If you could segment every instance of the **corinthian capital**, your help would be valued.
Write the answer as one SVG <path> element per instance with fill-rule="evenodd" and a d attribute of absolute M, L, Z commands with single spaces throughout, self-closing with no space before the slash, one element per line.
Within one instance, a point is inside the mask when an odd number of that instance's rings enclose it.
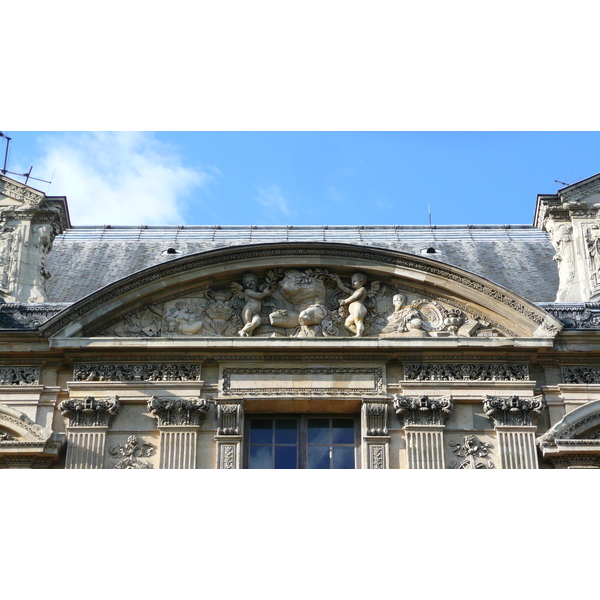
<path fill-rule="evenodd" d="M 160 398 L 153 396 L 147 401 L 149 411 L 157 420 L 159 426 L 199 426 L 203 420 L 209 408 L 209 402 L 205 399 L 180 399 Z"/>
<path fill-rule="evenodd" d="M 89 396 L 82 399 L 71 399 L 61 402 L 58 407 L 66 421 L 68 427 L 111 427 L 120 405 L 117 396 L 111 398 L 97 399 Z"/>
<path fill-rule="evenodd" d="M 409 425 L 443 425 L 449 416 L 453 406 L 453 401 L 452 396 L 448 396 L 437 398 L 431 398 L 427 396 L 409 397 L 396 394 L 393 397 L 393 406 L 398 417 L 404 426 Z"/>
<path fill-rule="evenodd" d="M 485 395 L 483 401 L 483 405 L 484 411 L 494 426 L 535 426 L 538 418 L 546 405 L 545 399 L 542 395 L 533 397 L 528 399 L 522 399 L 517 396 L 505 397 L 494 397 Z"/>

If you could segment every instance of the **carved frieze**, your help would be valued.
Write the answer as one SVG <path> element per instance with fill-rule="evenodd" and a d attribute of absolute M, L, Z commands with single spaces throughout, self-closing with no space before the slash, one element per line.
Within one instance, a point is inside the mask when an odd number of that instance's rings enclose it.
<path fill-rule="evenodd" d="M 225 400 L 215 399 L 217 411 L 217 435 L 241 435 L 243 416 L 243 400 Z"/>
<path fill-rule="evenodd" d="M 542 395 L 526 399 L 519 398 L 518 396 L 504 397 L 495 397 L 484 395 L 483 405 L 484 411 L 494 426 L 535 426 L 538 419 L 546 405 L 546 401 Z"/>
<path fill-rule="evenodd" d="M 110 451 L 111 456 L 117 457 L 122 456 L 124 458 L 116 463 L 112 468 L 119 469 L 149 469 L 153 467 L 149 462 L 140 460 L 143 457 L 150 457 L 156 452 L 156 448 L 153 444 L 145 443 L 141 444 L 137 436 L 132 435 L 127 438 L 126 444 L 114 446 Z"/>
<path fill-rule="evenodd" d="M 39 385 L 40 369 L 39 367 L 18 366 L 0 366 L 0 385 Z"/>
<path fill-rule="evenodd" d="M 88 396 L 82 399 L 69 399 L 62 402 L 58 406 L 69 427 L 111 427 L 116 416 L 120 406 L 117 395 L 111 398 L 96 399 Z"/>
<path fill-rule="evenodd" d="M 596 367 L 562 367 L 561 371 L 562 375 L 562 379 L 564 383 L 573 384 L 600 384 L 600 366 Z"/>
<path fill-rule="evenodd" d="M 453 407 L 453 401 L 452 396 L 447 396 L 438 398 L 434 398 L 427 396 L 410 397 L 394 394 L 393 397 L 393 407 L 399 420 L 403 426 L 410 425 L 444 425 L 449 416 Z"/>
<path fill-rule="evenodd" d="M 42 306 L 38 305 L 28 305 L 17 303 L 4 303 L 0 305 L 0 329 L 37 329 L 44 323 L 57 314 L 67 306 L 66 304 L 50 306 L 46 305 Z"/>
<path fill-rule="evenodd" d="M 153 417 L 157 419 L 159 426 L 192 426 L 199 427 L 203 422 L 209 407 L 209 402 L 205 399 L 180 399 L 160 398 L 153 396 L 148 401 L 148 408 Z"/>
<path fill-rule="evenodd" d="M 223 377 L 222 392 L 224 396 L 233 395 L 263 396 L 280 395 L 334 395 L 352 396 L 368 394 L 384 394 L 383 369 L 379 367 L 265 367 L 223 368 Z"/>
<path fill-rule="evenodd" d="M 592 329 L 600 329 L 600 303 L 596 302 L 586 302 L 575 305 L 571 304 L 554 304 L 548 303 L 540 304 L 541 307 L 558 320 L 563 323 L 565 329 L 581 329 L 585 330 Z"/>
<path fill-rule="evenodd" d="M 223 287 L 204 286 L 197 288 L 194 294 L 180 295 L 129 312 L 97 334 L 105 336 L 130 337 L 171 337 L 175 336 L 224 337 L 237 336 L 252 337 L 397 337 L 500 336 L 515 333 L 451 300 L 434 299 L 424 291 L 394 283 L 384 284 L 360 272 L 354 273 L 348 281 L 328 269 L 315 267 L 302 270 L 278 268 L 267 272 L 261 285 L 255 273 L 244 273 L 241 284 L 235 281 Z"/>
<path fill-rule="evenodd" d="M 465 469 L 487 469 L 494 468 L 493 462 L 489 459 L 489 455 L 492 444 L 480 441 L 473 435 L 468 435 L 463 438 L 463 443 L 449 442 L 450 447 L 452 447 L 452 451 L 455 455 L 465 459 L 458 463 L 452 463 L 452 468 Z M 480 458 L 485 459 L 481 462 Z"/>
<path fill-rule="evenodd" d="M 430 363 L 426 364 L 412 363 L 404 363 L 404 379 L 409 381 L 529 381 L 528 364 L 477 363 Z"/>
<path fill-rule="evenodd" d="M 1 432 L 0 430 L 0 442 L 13 441 L 15 440 L 15 438 L 7 433 L 5 432 Z"/>
<path fill-rule="evenodd" d="M 201 365 L 197 364 L 175 363 L 116 364 L 75 364 L 73 377 L 74 381 L 200 381 Z"/>

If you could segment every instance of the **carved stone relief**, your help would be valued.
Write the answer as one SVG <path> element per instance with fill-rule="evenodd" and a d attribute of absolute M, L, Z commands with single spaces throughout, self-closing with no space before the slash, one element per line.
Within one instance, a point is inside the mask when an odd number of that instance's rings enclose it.
<path fill-rule="evenodd" d="M 14 366 L 0 366 L 0 385 L 39 385 L 40 369 L 39 367 Z"/>
<path fill-rule="evenodd" d="M 192 381 L 200 381 L 201 371 L 201 365 L 197 364 L 175 363 L 147 363 L 143 364 L 75 364 L 73 377 L 75 381 Z"/>
<path fill-rule="evenodd" d="M 453 401 L 452 396 L 448 396 L 437 398 L 432 398 L 427 396 L 409 397 L 393 394 L 393 406 L 397 416 L 403 426 L 410 425 L 443 425 L 449 417 L 453 407 Z"/>
<path fill-rule="evenodd" d="M 528 364 L 477 363 L 426 364 L 404 363 L 404 379 L 410 381 L 529 381 Z"/>
<path fill-rule="evenodd" d="M 152 456 L 156 451 L 156 447 L 152 444 L 146 443 L 140 444 L 136 435 L 132 435 L 127 438 L 127 443 L 115 446 L 108 452 L 115 457 L 123 456 L 124 458 L 116 463 L 112 468 L 119 469 L 149 469 L 153 467 L 149 462 L 140 460 L 141 457 L 147 457 Z"/>
<path fill-rule="evenodd" d="M 203 422 L 209 407 L 209 402 L 205 399 L 178 399 L 172 400 L 168 398 L 158 398 L 154 396 L 148 400 L 148 408 L 153 417 L 157 419 L 159 426 L 192 426 L 199 427 Z"/>
<path fill-rule="evenodd" d="M 600 384 L 600 366 L 598 367 L 564 367 L 561 369 L 563 382 L 570 384 Z"/>
<path fill-rule="evenodd" d="M 57 314 L 67 306 L 66 304 L 50 306 L 28 305 L 17 303 L 0 303 L 0 329 L 36 329 L 51 318 Z"/>
<path fill-rule="evenodd" d="M 216 399 L 215 402 L 217 409 L 217 435 L 241 435 L 243 415 L 243 400 L 220 400 Z"/>
<path fill-rule="evenodd" d="M 9 441 L 14 441 L 15 439 L 14 437 L 5 432 L 1 432 L 0 430 L 0 442 Z"/>
<path fill-rule="evenodd" d="M 117 396 L 110 398 L 98 399 L 88 396 L 82 399 L 69 399 L 61 402 L 58 406 L 69 427 L 111 427 L 116 416 L 120 406 L 119 401 Z"/>
<path fill-rule="evenodd" d="M 465 459 L 460 462 L 453 462 L 451 465 L 452 468 L 464 469 L 489 469 L 494 468 L 494 464 L 489 458 L 489 452 L 492 447 L 492 444 L 480 441 L 473 435 L 464 436 L 462 444 L 454 442 L 449 442 L 450 447 L 452 447 L 452 452 L 457 456 Z M 476 460 L 483 457 L 484 461 Z"/>
<path fill-rule="evenodd" d="M 289 269 L 279 268 L 267 272 L 261 285 L 257 274 L 244 273 L 242 283 L 234 282 L 222 287 L 200 286 L 193 295 L 179 297 L 132 311 L 102 331 L 98 335 L 124 337 L 187 336 L 212 337 L 351 337 L 373 336 L 394 337 L 502 336 L 510 332 L 466 307 L 460 308 L 453 301 L 433 300 L 414 288 L 407 288 L 395 283 L 383 284 L 379 281 L 369 281 L 364 273 L 353 273 L 349 282 L 326 268 Z"/>
<path fill-rule="evenodd" d="M 546 401 L 542 395 L 533 397 L 528 399 L 522 399 L 517 396 L 505 397 L 495 397 L 484 395 L 483 405 L 484 411 L 494 426 L 535 426 L 538 419 L 546 405 Z"/>
<path fill-rule="evenodd" d="M 362 403 L 365 421 L 365 435 L 370 436 L 388 436 L 388 400 L 377 400 L 363 399 Z"/>

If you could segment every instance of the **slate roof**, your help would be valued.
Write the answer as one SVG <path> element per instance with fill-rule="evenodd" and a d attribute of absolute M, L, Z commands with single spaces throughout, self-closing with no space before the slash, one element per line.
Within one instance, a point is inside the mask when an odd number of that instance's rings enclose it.
<path fill-rule="evenodd" d="M 176 258 L 182 255 L 160 255 L 165 249 L 174 248 L 186 255 L 212 249 L 238 245 L 292 241 L 339 242 L 397 250 L 418 255 L 432 246 L 440 253 L 424 255 L 482 276 L 509 289 L 533 302 L 553 302 L 558 288 L 558 270 L 552 258 L 555 252 L 547 233 L 529 225 L 457 225 L 453 226 L 327 226 L 149 226 L 137 227 L 85 226 L 68 229 L 56 239 L 46 261 L 53 276 L 47 281 L 48 301 L 53 302 L 73 302 L 108 284 L 147 267 Z"/>

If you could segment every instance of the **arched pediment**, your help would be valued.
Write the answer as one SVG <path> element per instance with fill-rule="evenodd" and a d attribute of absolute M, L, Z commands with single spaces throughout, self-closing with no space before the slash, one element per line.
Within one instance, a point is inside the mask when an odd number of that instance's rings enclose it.
<path fill-rule="evenodd" d="M 0 403 L 0 432 L 4 434 L 4 440 L 0 439 L 0 441 L 12 441 L 42 443 L 46 443 L 52 434 L 51 429 L 47 428 L 45 429 L 34 423 L 23 413 L 4 404 Z"/>
<path fill-rule="evenodd" d="M 597 431 L 600 426 L 600 400 L 596 400 L 579 407 L 568 413 L 539 439 L 540 446 L 547 446 L 569 440 L 576 440 L 597 439 Z"/>
<path fill-rule="evenodd" d="M 57 337 L 235 337 L 246 334 L 255 337 L 353 337 L 357 334 L 368 337 L 553 337 L 563 328 L 558 321 L 532 303 L 482 277 L 429 258 L 383 249 L 335 243 L 280 243 L 223 248 L 182 257 L 148 268 L 102 288 L 58 314 L 40 328 L 46 335 Z M 352 275 L 362 273 L 353 282 Z"/>

